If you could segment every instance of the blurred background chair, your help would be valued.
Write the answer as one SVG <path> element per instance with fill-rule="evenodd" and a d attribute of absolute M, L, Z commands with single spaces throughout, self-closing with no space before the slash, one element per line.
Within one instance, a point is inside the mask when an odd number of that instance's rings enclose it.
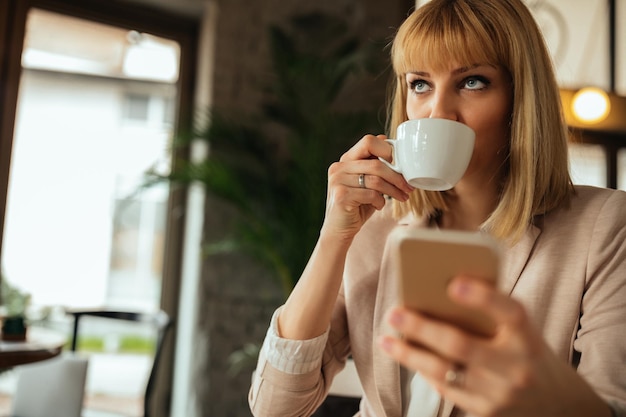
<path fill-rule="evenodd" d="M 34 364 L 23 365 L 16 368 L 17 382 L 12 402 L 12 416 L 17 417 L 81 417 L 87 370 L 88 366 L 88 359 L 70 354 L 62 354 L 61 356 Z"/>
<path fill-rule="evenodd" d="M 354 362 L 350 357 L 343 370 L 336 375 L 330 388 L 328 395 L 324 401 L 311 417 L 353 417 L 359 410 L 360 402 L 363 395 L 363 389 L 358 376 Z"/>
<path fill-rule="evenodd" d="M 118 320 L 140 324 L 152 327 L 156 330 L 156 338 L 153 357 L 148 378 L 146 384 L 143 401 L 143 417 L 150 417 L 150 404 L 154 391 L 155 381 L 161 356 L 163 341 L 169 328 L 171 327 L 171 320 L 167 313 L 161 310 L 154 313 L 148 313 L 127 311 L 109 310 L 105 309 L 101 310 L 88 309 L 80 310 L 73 309 L 66 312 L 74 317 L 74 321 L 72 339 L 71 350 L 75 352 L 79 349 L 79 342 L 81 331 L 80 321 L 85 317 L 96 317 L 109 320 Z M 109 412 L 94 412 L 86 409 L 82 411 L 85 417 L 92 416 L 111 416 L 117 415 Z M 124 379 L 124 375 L 120 375 L 120 379 Z"/>

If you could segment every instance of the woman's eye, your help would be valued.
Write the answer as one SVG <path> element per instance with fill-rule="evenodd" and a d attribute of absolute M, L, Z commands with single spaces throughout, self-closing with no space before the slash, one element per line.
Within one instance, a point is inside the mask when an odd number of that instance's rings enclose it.
<path fill-rule="evenodd" d="M 474 76 L 473 77 L 469 77 L 465 79 L 463 86 L 463 87 L 468 89 L 471 90 L 480 90 L 486 88 L 489 84 L 488 80 L 482 77 L 478 77 Z"/>
<path fill-rule="evenodd" d="M 426 81 L 419 79 L 410 82 L 410 87 L 412 92 L 417 93 L 422 93 L 426 92 L 430 90 L 430 86 L 429 85 Z"/>

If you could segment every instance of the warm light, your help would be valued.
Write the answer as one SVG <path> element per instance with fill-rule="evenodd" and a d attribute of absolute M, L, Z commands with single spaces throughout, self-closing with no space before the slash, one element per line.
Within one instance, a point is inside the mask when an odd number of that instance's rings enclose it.
<path fill-rule="evenodd" d="M 596 123 L 605 119 L 608 115 L 610 111 L 610 101 L 607 93 L 599 88 L 589 87 L 577 91 L 572 100 L 572 110 L 575 117 L 580 121 L 584 123 Z"/>

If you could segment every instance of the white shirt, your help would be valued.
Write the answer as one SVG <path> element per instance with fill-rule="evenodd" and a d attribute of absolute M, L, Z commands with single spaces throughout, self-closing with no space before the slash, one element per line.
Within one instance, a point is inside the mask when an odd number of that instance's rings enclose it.
<path fill-rule="evenodd" d="M 277 318 L 281 309 L 277 309 L 273 316 L 262 348 L 266 354 L 268 363 L 279 371 L 291 374 L 302 374 L 310 372 L 321 367 L 322 358 L 325 345 L 328 338 L 329 329 L 322 335 L 310 340 L 293 340 L 281 338 L 278 333 Z M 439 409 L 440 396 L 420 375 L 409 371 L 403 370 L 402 374 L 403 400 L 407 400 L 403 405 L 403 417 L 436 417 Z"/>

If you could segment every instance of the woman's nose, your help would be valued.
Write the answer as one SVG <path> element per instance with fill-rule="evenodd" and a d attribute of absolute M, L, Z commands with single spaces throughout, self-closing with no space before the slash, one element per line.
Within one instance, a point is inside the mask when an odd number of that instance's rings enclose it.
<path fill-rule="evenodd" d="M 454 99 L 453 95 L 447 92 L 443 92 L 439 91 L 432 98 L 431 107 L 430 118 L 438 118 L 454 120 L 458 120 L 458 115 L 455 98 Z"/>

